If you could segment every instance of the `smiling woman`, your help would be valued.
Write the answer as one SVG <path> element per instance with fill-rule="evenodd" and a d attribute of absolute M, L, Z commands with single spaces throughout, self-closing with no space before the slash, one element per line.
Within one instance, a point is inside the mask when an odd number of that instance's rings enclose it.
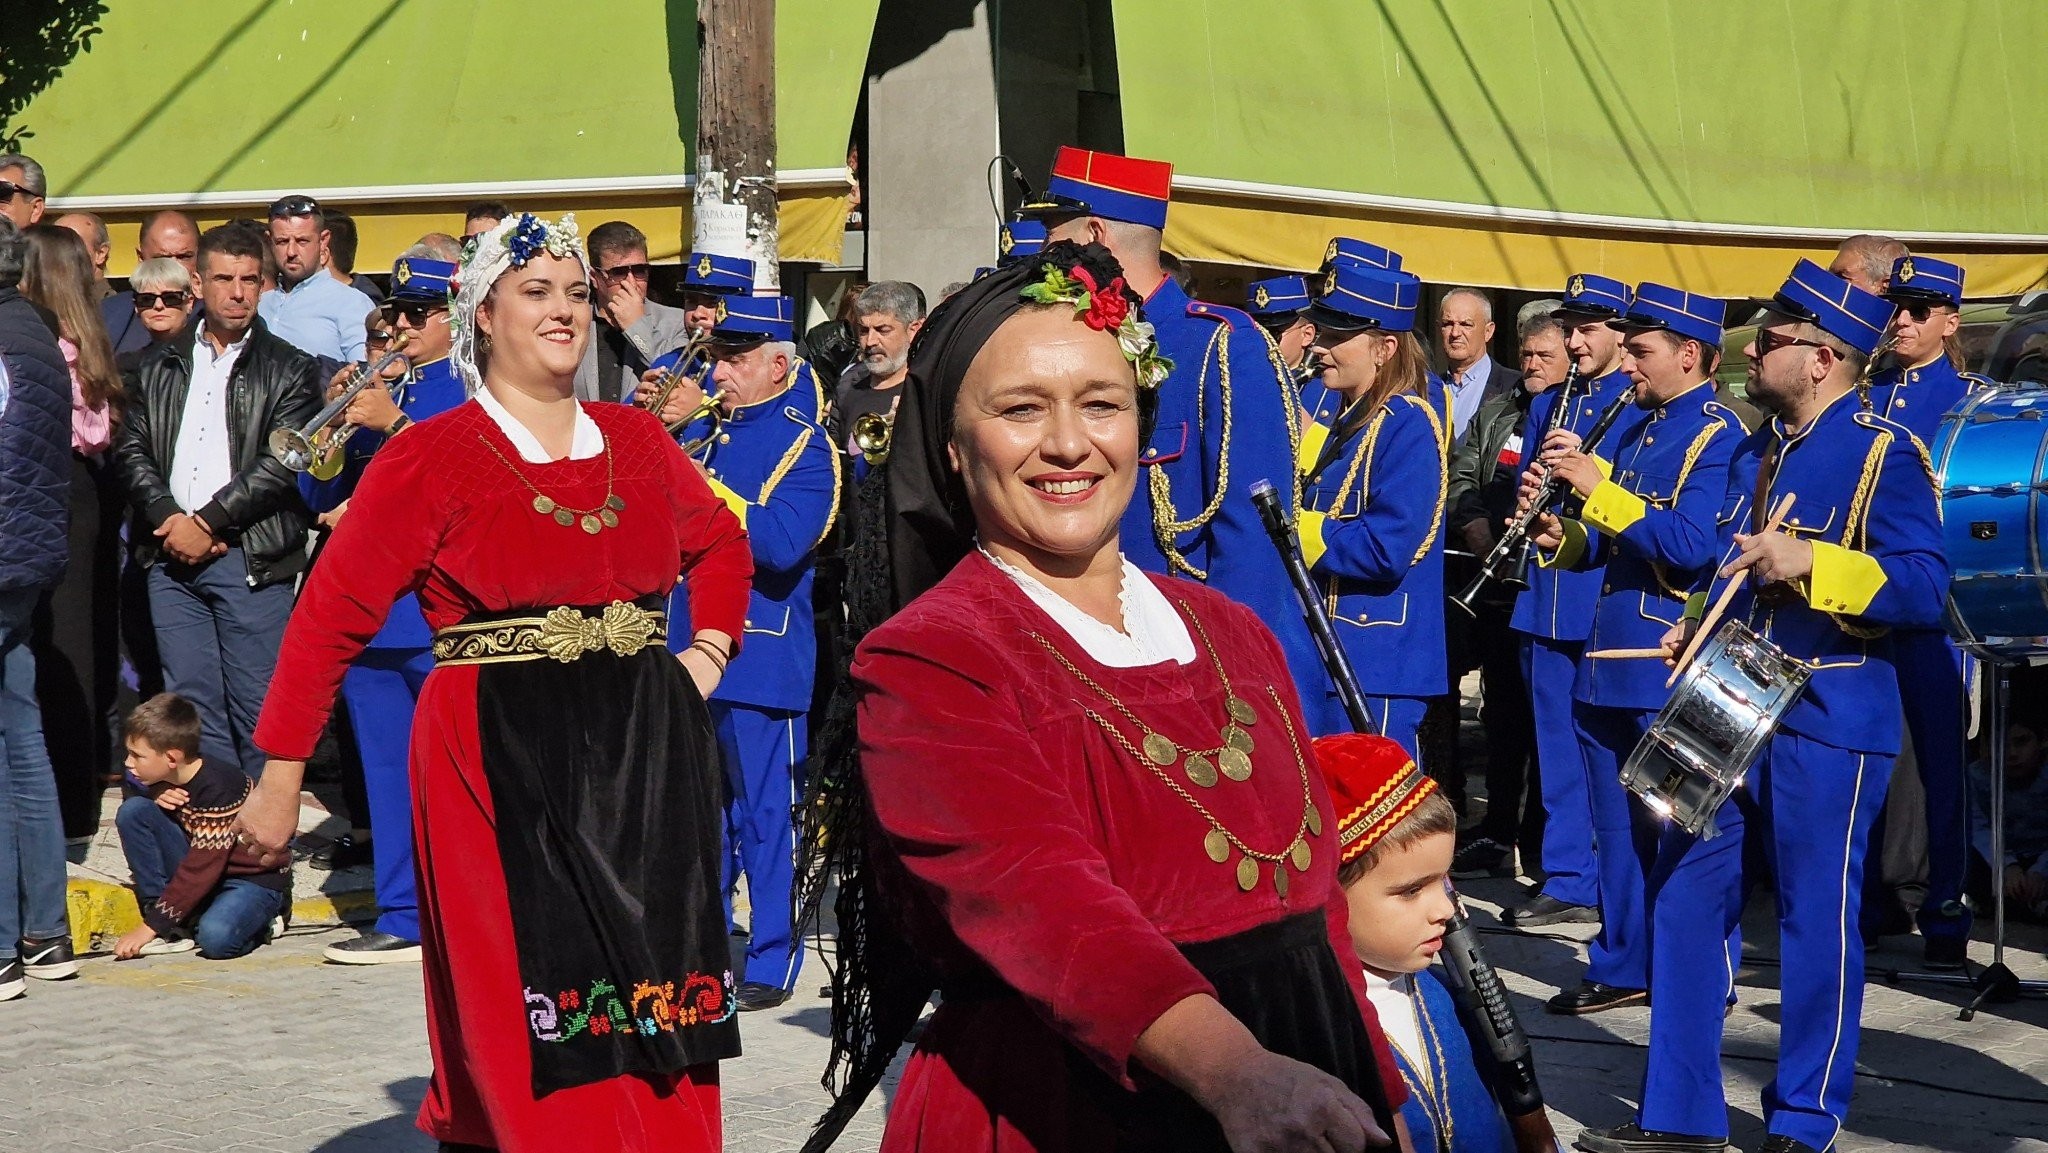
<path fill-rule="evenodd" d="M 1346 908 L 1335 882 L 1335 821 L 1278 643 L 1250 611 L 1195 583 L 1143 573 L 1121 557 L 1118 525 L 1134 491 L 1139 449 L 1166 367 L 1108 251 L 1064 242 L 976 282 L 936 310 L 913 347 L 885 483 L 894 586 L 908 604 L 861 643 L 852 670 L 858 698 L 859 756 L 846 792 L 866 799 L 828 839 L 836 850 L 872 844 L 841 859 L 840 969 L 835 972 L 835 1056 L 850 1059 L 853 1074 L 810 1147 L 822 1147 L 871 1087 L 934 986 L 946 994 L 905 1070 L 882 1146 L 885 1151 L 1360 1148 L 1393 1132 L 1390 1059 L 1347 949 Z"/>

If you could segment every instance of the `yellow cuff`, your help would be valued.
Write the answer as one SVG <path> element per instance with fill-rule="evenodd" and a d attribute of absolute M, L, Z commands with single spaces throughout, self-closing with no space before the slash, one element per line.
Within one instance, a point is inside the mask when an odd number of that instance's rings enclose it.
<path fill-rule="evenodd" d="M 1591 454 L 1590 457 L 1604 481 L 1612 480 L 1613 464 L 1596 454 Z"/>
<path fill-rule="evenodd" d="M 1311 422 L 1300 438 L 1297 470 L 1305 473 L 1311 469 L 1319 457 L 1330 435 L 1329 429 L 1318 423 Z"/>
<path fill-rule="evenodd" d="M 1298 520 L 1298 530 L 1307 566 L 1312 570 L 1327 550 L 1327 543 L 1324 538 L 1324 526 L 1327 514 L 1311 511 L 1301 511 Z"/>
<path fill-rule="evenodd" d="M 1703 591 L 1691 594 L 1687 599 L 1682 620 L 1698 623 L 1702 620 L 1707 604 L 1707 593 Z"/>
<path fill-rule="evenodd" d="M 1610 480 L 1603 480 L 1587 498 L 1583 511 L 1583 519 L 1610 536 L 1617 535 L 1644 517 L 1647 510 L 1647 504 L 1642 498 Z"/>
<path fill-rule="evenodd" d="M 750 506 L 747 501 L 715 477 L 707 478 L 712 491 L 726 504 L 745 527 Z"/>
<path fill-rule="evenodd" d="M 1809 605 L 1814 608 L 1832 614 L 1853 616 L 1864 614 L 1887 579 L 1877 561 L 1869 554 L 1822 542 L 1813 542 L 1812 571 L 1807 583 Z"/>
<path fill-rule="evenodd" d="M 1563 538 L 1555 552 L 1545 553 L 1542 549 L 1537 549 L 1537 559 L 1541 568 L 1562 569 L 1573 567 L 1586 555 L 1588 536 L 1584 523 L 1575 519 L 1563 519 L 1560 523 Z"/>

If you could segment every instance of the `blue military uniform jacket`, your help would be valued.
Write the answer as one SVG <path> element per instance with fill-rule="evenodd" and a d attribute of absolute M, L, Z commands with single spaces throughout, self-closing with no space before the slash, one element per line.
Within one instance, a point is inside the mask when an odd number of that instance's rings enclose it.
<path fill-rule="evenodd" d="M 1298 603 L 1249 493 L 1254 482 L 1270 479 L 1283 494 L 1292 515 L 1299 431 L 1294 380 L 1271 339 L 1248 315 L 1236 309 L 1191 300 L 1170 277 L 1164 278 L 1144 306 L 1144 317 L 1154 325 L 1161 350 L 1175 366 L 1160 388 L 1157 425 L 1142 453 L 1138 489 L 1121 523 L 1121 546 L 1126 557 L 1143 570 L 1193 576 L 1252 609 L 1286 647 L 1297 683 L 1315 684 L 1326 678 L 1319 661 L 1305 666 L 1291 659 L 1296 651 L 1313 651 Z"/>
<path fill-rule="evenodd" d="M 1600 541 L 1589 541 L 1587 554 L 1573 568 L 1550 567 L 1532 563 L 1526 577 L 1529 587 L 1517 596 L 1510 623 L 1513 630 L 1541 637 L 1566 641 L 1583 641 L 1590 633 L 1605 562 L 1605 547 Z M 1556 426 L 1584 436 L 1607 408 L 1617 401 L 1631 384 L 1627 375 L 1617 370 L 1592 381 L 1574 384 L 1566 410 Z M 1541 448 L 1543 431 L 1564 389 L 1550 388 L 1533 397 L 1521 431 L 1525 462 L 1534 460 Z M 1628 433 L 1640 410 L 1625 411 L 1603 439 L 1608 446 L 1620 442 Z"/>
<path fill-rule="evenodd" d="M 822 386 L 812 365 L 801 357 L 795 357 L 787 381 L 786 403 L 814 421 L 821 421 L 826 402 Z M 677 365 L 683 350 L 677 349 L 664 354 L 653 361 L 650 367 L 655 370 L 665 370 Z M 701 358 L 695 359 L 685 370 L 691 379 L 703 379 L 708 390 L 710 382 L 705 373 L 708 363 Z"/>
<path fill-rule="evenodd" d="M 1733 557 L 1733 532 L 1749 532 L 1763 458 L 1774 443 L 1783 442 L 1761 504 L 1766 510 L 1788 493 L 1797 497 L 1784 530 L 1814 543 L 1814 568 L 1802 596 L 1777 589 L 1761 598 L 1747 581 L 1729 609 L 1815 672 L 1783 720 L 1783 727 L 1840 749 L 1891 755 L 1899 750 L 1901 717 L 1890 630 L 1935 627 L 1941 621 L 1949 578 L 1931 469 L 1925 452 L 1906 427 L 1863 410 L 1853 389 L 1827 407 L 1800 433 L 1789 436 L 1776 418 L 1743 441 L 1732 461 L 1717 533 L 1723 555 Z"/>
<path fill-rule="evenodd" d="M 1717 402 L 1710 380 L 1646 414 L 1613 444 L 1611 477 L 1587 498 L 1580 521 L 1569 523 L 1560 559 L 1596 532 L 1608 540 L 1605 576 L 1587 643 L 1587 650 L 1657 648 L 1666 632 L 1681 621 L 1690 591 L 1709 576 L 1719 559 L 1718 518 L 1726 493 L 1729 462 L 1748 432 L 1735 411 Z M 1655 712 L 1669 699 L 1668 671 L 1660 660 L 1602 659 L 1580 662 L 1574 697 L 1589 704 Z"/>
<path fill-rule="evenodd" d="M 1932 444 L 1943 416 L 1961 402 L 1981 380 L 1959 372 L 1943 354 L 1927 365 L 1910 369 L 1894 366 L 1874 375 L 1870 387 L 1870 404 L 1875 413 L 1905 426 L 1924 444 Z"/>
<path fill-rule="evenodd" d="M 1323 454 L 1328 464 L 1304 485 L 1303 542 L 1337 634 L 1367 696 L 1430 697 L 1447 691 L 1442 532 L 1447 476 L 1441 417 L 1424 396 L 1395 395 L 1336 448 Z M 1310 642 L 1307 650 L 1288 654 L 1299 681 L 1312 730 L 1319 734 L 1349 730 L 1334 690 Z M 1301 679 L 1303 667 L 1319 671 L 1313 680 Z"/>
<path fill-rule="evenodd" d="M 447 358 L 413 367 L 409 381 L 403 385 L 397 398 L 400 410 L 417 423 L 462 405 L 467 399 L 467 389 L 455 371 L 452 360 Z M 299 478 L 301 493 L 314 513 L 329 512 L 349 499 L 377 450 L 387 438 L 370 430 L 357 430 L 344 447 L 345 460 L 341 472 L 324 482 L 302 473 Z M 414 594 L 408 593 L 394 604 L 382 627 L 370 643 L 370 647 L 400 649 L 424 649 L 431 646 L 432 635 Z"/>
<path fill-rule="evenodd" d="M 745 524 L 755 566 L 742 647 L 710 699 L 802 713 L 811 703 L 817 651 L 811 598 L 816 552 L 836 516 L 839 485 L 838 458 L 823 427 L 805 409 L 805 400 L 815 400 L 814 389 L 799 388 L 795 382 L 772 398 L 735 409 L 698 455 L 718 492 Z M 684 585 L 679 584 L 672 599 L 670 647 L 678 651 L 690 643 Z M 705 424 L 684 430 L 685 439 L 705 436 Z"/>

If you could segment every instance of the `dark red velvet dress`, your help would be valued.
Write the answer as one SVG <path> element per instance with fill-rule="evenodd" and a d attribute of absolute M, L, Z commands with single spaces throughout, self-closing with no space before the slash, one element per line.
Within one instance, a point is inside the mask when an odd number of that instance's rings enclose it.
<path fill-rule="evenodd" d="M 619 404 L 586 404 L 612 451 L 616 493 L 627 503 L 617 528 L 591 535 L 533 512 L 531 493 L 484 440 L 565 507 L 597 507 L 606 494 L 605 457 L 528 464 L 479 405 L 474 400 L 400 434 L 378 452 L 293 615 L 254 740 L 276 758 L 304 759 L 311 754 L 344 673 L 401 593 L 415 589 L 430 626 L 444 628 L 472 614 L 535 606 L 596 605 L 665 593 L 685 574 L 696 625 L 741 636 L 751 563 L 742 527 L 648 413 Z M 627 1075 L 534 1097 L 528 1025 L 489 783 L 479 756 L 477 665 L 434 670 L 424 685 L 414 724 L 411 761 L 428 1023 L 435 1069 L 418 1121 L 432 1137 L 522 1153 L 717 1150 L 722 1142 L 716 1063 L 706 1063 L 666 1077 Z M 576 724 L 575 701 L 564 701 L 561 723 Z"/>
<path fill-rule="evenodd" d="M 978 551 L 864 641 L 855 661 L 863 771 L 881 834 L 883 895 L 919 950 L 939 967 L 945 994 L 910 1061 L 890 1109 L 883 1153 L 1045 1152 L 1119 1149 L 1113 1097 L 1150 1079 L 1131 1059 L 1136 1039 L 1161 1013 L 1186 996 L 1215 991 L 1181 949 L 1319 910 L 1371 1052 L 1365 1055 L 1395 1106 L 1406 1097 L 1349 944 L 1345 903 L 1336 879 L 1336 820 L 1319 771 L 1308 761 L 1310 787 L 1323 833 L 1310 838 L 1312 862 L 1280 897 L 1267 867 L 1249 893 L 1204 850 L 1209 824 L 1082 712 L 1084 706 L 1131 726 L 1030 637 L 1036 631 L 1164 735 L 1195 748 L 1215 746 L 1226 697 L 1199 639 L 1195 662 L 1116 670 L 1096 663 Z M 1268 852 L 1288 844 L 1303 814 L 1302 787 L 1294 753 L 1267 689 L 1276 688 L 1307 756 L 1307 732 L 1279 645 L 1249 610 L 1197 584 L 1154 576 L 1169 600 L 1206 626 L 1238 694 L 1257 709 L 1252 776 L 1192 790 L 1244 841 Z"/>

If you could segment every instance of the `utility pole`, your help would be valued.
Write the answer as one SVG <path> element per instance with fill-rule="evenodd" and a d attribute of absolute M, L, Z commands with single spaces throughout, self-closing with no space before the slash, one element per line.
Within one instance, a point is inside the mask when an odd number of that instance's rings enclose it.
<path fill-rule="evenodd" d="M 699 59 L 696 153 L 697 180 L 693 202 L 693 250 L 749 258 L 756 263 L 756 292 L 769 293 L 779 290 L 779 237 L 775 164 L 775 0 L 696 0 Z"/>

